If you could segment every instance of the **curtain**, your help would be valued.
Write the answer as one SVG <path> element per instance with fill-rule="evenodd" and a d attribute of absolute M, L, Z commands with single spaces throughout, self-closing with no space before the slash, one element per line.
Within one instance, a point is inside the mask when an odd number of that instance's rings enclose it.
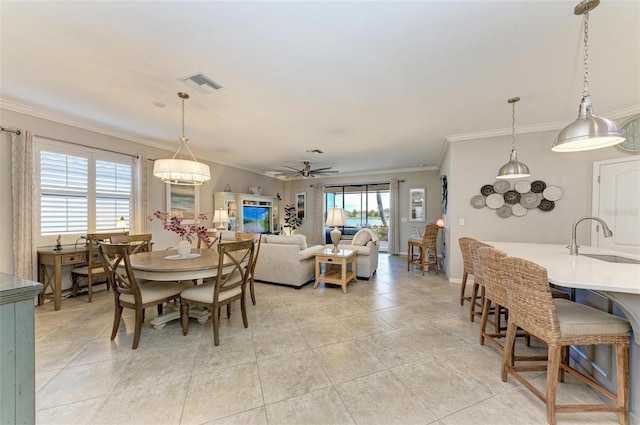
<path fill-rule="evenodd" d="M 14 275 L 30 280 L 37 281 L 37 240 L 39 217 L 36 183 L 36 162 L 33 135 L 32 131 L 21 131 L 21 135 L 11 134 L 12 144 L 12 179 L 11 183 L 12 195 L 13 238 L 12 239 Z"/>
<path fill-rule="evenodd" d="M 133 158 L 133 177 L 132 200 L 131 222 L 129 226 L 132 234 L 140 234 L 147 233 L 148 223 L 147 215 L 148 211 L 148 161 L 144 156 L 139 155 Z"/>
<path fill-rule="evenodd" d="M 325 245 L 324 222 L 324 193 L 325 185 L 322 183 L 315 183 L 314 186 L 314 221 L 315 225 L 313 231 L 313 244 L 318 244 Z"/>
<path fill-rule="evenodd" d="M 390 218 L 388 239 L 388 253 L 391 255 L 397 255 L 399 252 L 399 222 L 398 218 L 399 212 L 399 204 L 398 199 L 399 187 L 399 183 L 398 179 L 392 179 L 390 182 Z"/>

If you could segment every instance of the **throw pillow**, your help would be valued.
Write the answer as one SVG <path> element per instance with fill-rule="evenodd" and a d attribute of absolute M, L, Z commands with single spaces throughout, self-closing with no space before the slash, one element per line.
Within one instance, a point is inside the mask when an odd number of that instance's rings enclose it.
<path fill-rule="evenodd" d="M 357 232 L 354 236 L 352 241 L 352 245 L 363 246 L 367 244 L 371 239 L 371 234 L 367 231 L 363 229 Z"/>

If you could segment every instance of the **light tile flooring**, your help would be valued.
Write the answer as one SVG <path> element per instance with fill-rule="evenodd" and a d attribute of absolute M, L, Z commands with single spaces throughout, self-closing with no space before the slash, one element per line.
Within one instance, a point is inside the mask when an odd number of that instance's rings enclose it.
<path fill-rule="evenodd" d="M 38 424 L 492 424 L 546 424 L 544 405 L 512 379 L 503 384 L 499 375 L 500 354 L 494 347 L 478 345 L 479 324 L 468 321 L 468 304 L 461 308 L 458 301 L 459 287 L 430 272 L 424 277 L 416 270 L 406 272 L 406 258 L 381 255 L 376 277 L 350 284 L 348 295 L 336 287 L 306 285 L 302 290 L 257 283 L 257 305 L 248 304 L 249 329 L 243 327 L 238 305 L 230 320 L 221 319 L 220 346 L 214 347 L 211 320 L 203 325 L 192 319 L 188 336 L 182 336 L 179 320 L 158 331 L 148 325 L 156 312 L 148 309 L 139 349 L 132 350 L 132 314 L 128 311 L 115 341 L 109 341 L 114 306 L 111 292 L 96 292 L 93 303 L 86 303 L 86 296 L 63 300 L 62 310 L 55 312 L 51 304 L 36 308 L 36 403 Z M 599 400 L 592 391 L 570 379 L 560 387 L 559 402 L 572 403 Z M 560 414 L 559 424 L 616 424 L 617 418 L 611 413 Z M 536 385 L 544 389 L 544 377 L 537 372 Z"/>

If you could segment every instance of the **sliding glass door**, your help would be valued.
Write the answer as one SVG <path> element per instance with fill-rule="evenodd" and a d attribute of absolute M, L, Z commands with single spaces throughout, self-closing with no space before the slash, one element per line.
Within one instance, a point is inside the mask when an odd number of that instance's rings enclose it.
<path fill-rule="evenodd" d="M 380 239 L 380 251 L 387 251 L 390 209 L 390 192 L 388 183 L 377 183 L 373 184 L 325 186 L 325 218 L 327 208 L 341 208 L 345 210 L 346 226 L 342 229 L 343 239 L 350 239 L 361 227 L 369 227 L 376 231 Z"/>

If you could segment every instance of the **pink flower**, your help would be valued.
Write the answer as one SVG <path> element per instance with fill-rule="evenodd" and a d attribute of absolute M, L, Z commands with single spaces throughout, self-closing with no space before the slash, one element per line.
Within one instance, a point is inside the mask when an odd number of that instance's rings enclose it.
<path fill-rule="evenodd" d="M 164 230 L 175 232 L 181 239 L 191 242 L 197 237 L 206 243 L 210 243 L 210 239 L 207 233 L 208 229 L 204 226 L 200 225 L 198 221 L 207 219 L 207 213 L 198 213 L 193 223 L 185 224 L 181 222 L 185 219 L 176 215 L 171 216 L 169 212 L 162 212 L 158 210 L 155 210 L 152 216 L 148 217 L 151 222 L 156 219 L 160 219 L 165 221 L 163 226 Z"/>

